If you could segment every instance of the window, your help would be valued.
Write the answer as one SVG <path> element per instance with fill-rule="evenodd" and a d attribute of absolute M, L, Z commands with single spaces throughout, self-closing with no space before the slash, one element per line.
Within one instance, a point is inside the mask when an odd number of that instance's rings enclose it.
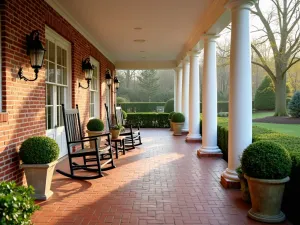
<path fill-rule="evenodd" d="M 69 95 L 70 88 L 68 86 L 70 82 L 68 79 L 68 72 L 70 71 L 68 59 L 70 54 L 69 45 L 65 40 L 61 40 L 54 35 L 55 34 L 51 35 L 52 33 L 48 31 L 46 38 L 46 51 L 45 55 L 46 81 L 46 104 L 45 108 L 46 114 L 46 126 L 47 130 L 63 126 L 63 120 L 62 115 L 61 104 L 65 104 L 68 106 L 70 98 Z"/>
<path fill-rule="evenodd" d="M 91 57 L 90 57 L 92 65 L 94 66 L 93 76 L 92 77 L 90 87 L 90 118 L 95 118 L 95 117 L 99 118 L 100 114 L 99 116 L 99 62 L 94 59 Z"/>

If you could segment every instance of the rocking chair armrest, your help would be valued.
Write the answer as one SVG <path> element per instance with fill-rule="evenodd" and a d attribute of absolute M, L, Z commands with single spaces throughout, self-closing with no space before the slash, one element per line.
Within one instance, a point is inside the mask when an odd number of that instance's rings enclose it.
<path fill-rule="evenodd" d="M 81 140 L 69 142 L 68 144 L 72 144 L 85 142 L 92 141 L 97 141 L 97 138 L 90 138 L 92 139 L 85 140 Z"/>

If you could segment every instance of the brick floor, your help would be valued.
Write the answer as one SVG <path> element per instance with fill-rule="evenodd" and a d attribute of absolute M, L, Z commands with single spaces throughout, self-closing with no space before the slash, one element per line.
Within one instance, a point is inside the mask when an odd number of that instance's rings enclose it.
<path fill-rule="evenodd" d="M 120 156 L 115 162 L 117 168 L 104 172 L 105 176 L 96 180 L 84 181 L 73 180 L 56 173 L 52 183 L 53 196 L 47 201 L 38 203 L 42 208 L 34 214 L 33 221 L 34 225 L 51 224 L 74 224 L 91 225 L 110 224 L 114 225 L 121 224 L 186 224 L 228 225 L 261 224 L 250 219 L 246 216 L 250 206 L 241 200 L 239 190 L 225 190 L 220 184 L 220 174 L 226 168 L 227 164 L 223 159 L 215 158 L 197 158 L 196 151 L 200 145 L 196 143 L 185 143 L 184 136 L 174 137 L 168 129 L 142 129 L 143 145 Z M 57 165 L 57 167 L 66 169 L 68 165 L 67 159 Z"/>

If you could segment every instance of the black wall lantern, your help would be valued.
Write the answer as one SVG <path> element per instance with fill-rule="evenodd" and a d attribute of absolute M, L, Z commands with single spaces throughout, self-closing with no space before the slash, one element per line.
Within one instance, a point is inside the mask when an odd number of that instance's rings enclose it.
<path fill-rule="evenodd" d="M 117 77 L 115 75 L 114 80 L 114 82 L 116 90 L 118 90 L 120 85 L 120 83 Z"/>
<path fill-rule="evenodd" d="M 34 81 L 38 78 L 38 74 L 39 70 L 43 65 L 43 63 L 45 52 L 46 51 L 43 46 L 42 43 L 39 38 L 39 31 L 37 30 L 33 30 L 30 35 L 28 35 L 26 36 L 27 46 L 27 55 L 29 55 L 30 59 L 31 66 L 34 70 L 35 74 L 35 78 L 33 79 L 29 79 L 24 76 L 23 75 L 22 66 L 19 70 L 18 75 L 20 79 L 24 79 L 26 81 Z"/>
<path fill-rule="evenodd" d="M 84 89 L 88 89 L 93 75 L 94 67 L 91 63 L 90 60 L 90 58 L 86 58 L 86 59 L 82 61 L 82 69 L 85 74 L 85 79 L 87 82 L 88 86 L 87 87 L 83 87 L 79 82 L 79 87 L 80 87 Z"/>
<path fill-rule="evenodd" d="M 112 81 L 112 77 L 110 73 L 110 71 L 111 70 L 107 69 L 105 75 L 106 82 L 109 87 L 111 86 Z"/>

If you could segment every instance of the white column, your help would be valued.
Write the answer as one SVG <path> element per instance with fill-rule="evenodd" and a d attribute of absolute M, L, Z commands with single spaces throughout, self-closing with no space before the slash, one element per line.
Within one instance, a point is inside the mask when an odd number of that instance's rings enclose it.
<path fill-rule="evenodd" d="M 177 98 L 178 100 L 177 91 L 178 88 L 177 83 L 177 68 L 173 69 L 175 70 L 174 81 L 174 110 L 172 111 L 176 111 L 177 105 Z"/>
<path fill-rule="evenodd" d="M 219 154 L 222 152 L 217 145 L 217 75 L 216 52 L 216 38 L 219 36 L 211 35 L 204 35 L 204 65 L 203 69 L 202 102 L 202 145 L 198 153 L 203 154 Z"/>
<path fill-rule="evenodd" d="M 194 141 L 201 140 L 200 129 L 200 93 L 199 78 L 199 56 L 200 52 L 198 51 L 191 51 L 190 54 L 190 75 L 189 96 L 189 132 L 186 138 L 187 141 Z"/>
<path fill-rule="evenodd" d="M 176 85 L 176 103 L 175 105 L 176 107 L 174 111 L 177 112 L 182 112 L 182 68 L 183 67 L 179 66 L 175 69 L 176 73 L 176 81 L 175 79 Z"/>
<path fill-rule="evenodd" d="M 222 174 L 222 182 L 226 181 L 227 183 L 238 182 L 239 179 L 235 170 L 240 164 L 240 158 L 245 148 L 252 143 L 252 86 L 251 73 L 250 28 L 250 9 L 255 1 L 251 0 L 232 0 L 227 5 L 230 10 L 231 8 L 232 27 L 231 32 L 230 77 L 229 108 L 229 124 L 228 167 Z"/>
<path fill-rule="evenodd" d="M 182 89 L 182 113 L 183 113 L 185 117 L 185 122 L 182 131 L 184 132 L 188 132 L 189 130 L 189 69 L 190 65 L 188 57 L 182 61 L 183 65 L 183 70 Z"/>

